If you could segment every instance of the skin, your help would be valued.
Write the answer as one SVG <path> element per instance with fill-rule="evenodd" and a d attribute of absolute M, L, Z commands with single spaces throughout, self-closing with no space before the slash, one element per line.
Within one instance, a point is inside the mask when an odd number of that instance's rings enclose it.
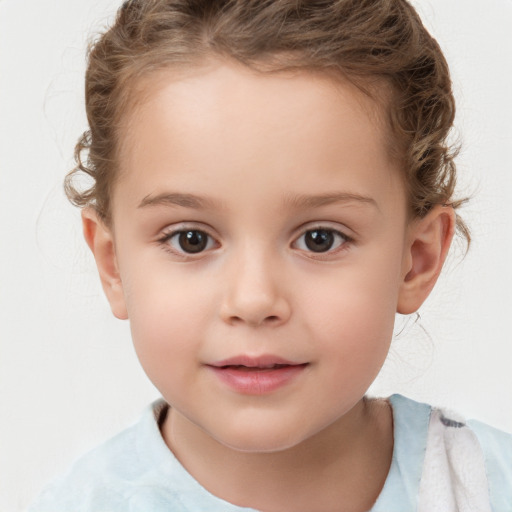
<path fill-rule="evenodd" d="M 83 210 L 84 235 L 95 256 L 103 286 L 116 317 L 130 320 L 134 346 L 146 373 L 172 408 L 161 432 L 167 444 L 190 473 L 210 492 L 233 503 L 266 511 L 336 510 L 361 511 L 370 509 L 384 483 L 391 461 L 393 443 L 391 410 L 386 402 L 362 399 L 387 356 L 396 311 L 406 314 L 416 311 L 429 294 L 439 274 L 453 234 L 454 214 L 451 208 L 437 206 L 423 219 L 410 219 L 400 171 L 388 156 L 379 107 L 347 83 L 304 72 L 262 75 L 230 62 L 214 60 L 176 79 L 171 70 L 152 75 L 144 83 L 144 99 L 126 116 L 121 132 L 120 175 L 112 196 L 112 224 L 107 228 L 92 209 Z M 306 366 L 295 379 L 271 393 L 252 395 L 236 392 L 218 379 L 208 364 L 241 354 L 255 357 L 269 353 Z M 174 232 L 199 230 L 209 236 L 205 251 L 187 255 Z M 334 245 L 325 252 L 313 252 L 306 244 L 308 233 L 319 228 L 333 235 Z"/>

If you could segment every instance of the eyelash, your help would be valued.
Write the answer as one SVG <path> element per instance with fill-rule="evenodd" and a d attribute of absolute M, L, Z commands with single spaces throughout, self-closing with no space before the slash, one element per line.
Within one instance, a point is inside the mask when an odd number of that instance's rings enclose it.
<path fill-rule="evenodd" d="M 181 256 L 185 258 L 193 258 L 197 255 L 202 255 L 205 251 L 210 250 L 215 243 L 214 237 L 204 230 L 195 228 L 180 228 L 166 233 L 158 239 L 158 243 L 162 245 L 170 254 Z M 352 238 L 340 231 L 333 228 L 319 225 L 303 231 L 301 235 L 294 240 L 292 246 L 296 246 L 300 240 L 308 234 L 319 233 L 324 234 L 320 238 L 325 239 L 326 234 L 334 239 L 333 243 L 324 251 L 314 251 L 304 241 L 305 248 L 298 248 L 303 252 L 313 255 L 320 259 L 332 254 L 336 254 L 346 249 L 346 245 L 354 241 Z M 187 241 L 179 238 L 184 237 L 188 235 L 195 235 L 196 240 L 202 237 L 206 238 L 204 248 L 200 243 L 200 250 L 187 252 L 180 243 Z M 181 248 L 175 247 L 170 243 L 174 239 L 176 239 Z M 189 236 L 190 241 L 194 236 Z"/>
<path fill-rule="evenodd" d="M 214 238 L 204 230 L 195 228 L 181 228 L 164 233 L 162 237 L 157 240 L 170 254 L 181 256 L 185 258 L 190 258 L 201 254 L 206 250 L 211 249 L 212 242 Z M 179 245 L 182 240 L 178 240 L 182 236 L 186 236 L 189 234 L 196 234 L 206 238 L 206 246 L 197 252 L 188 252 L 182 249 L 176 248 L 172 246 L 172 240 L 177 238 Z"/>
<path fill-rule="evenodd" d="M 294 241 L 294 245 L 297 245 L 300 240 L 308 235 L 313 233 L 327 235 L 333 239 L 332 244 L 324 251 L 315 251 L 310 248 L 312 247 L 307 247 L 307 241 L 303 241 L 307 248 L 301 250 L 308 253 L 316 255 L 315 257 L 320 258 L 336 254 L 341 251 L 346 249 L 347 244 L 353 241 L 353 239 L 342 232 L 336 229 L 324 226 L 315 226 L 317 227 L 312 227 L 306 230 Z M 325 236 L 320 236 L 321 240 L 325 240 Z"/>

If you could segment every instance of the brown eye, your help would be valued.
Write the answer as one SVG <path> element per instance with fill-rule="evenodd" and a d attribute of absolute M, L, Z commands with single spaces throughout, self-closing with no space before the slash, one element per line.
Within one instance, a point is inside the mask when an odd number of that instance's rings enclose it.
<path fill-rule="evenodd" d="M 188 255 L 200 257 L 202 253 L 206 253 L 221 246 L 213 236 L 200 229 L 188 228 L 176 229 L 172 230 L 170 226 L 167 232 L 164 232 L 158 242 L 167 251 L 174 255 L 184 257 Z"/>
<path fill-rule="evenodd" d="M 334 243 L 334 235 L 332 231 L 324 230 L 315 230 L 309 231 L 305 234 L 305 240 L 304 240 L 306 247 L 312 251 L 317 252 L 325 252 L 331 249 Z"/>
<path fill-rule="evenodd" d="M 325 253 L 337 249 L 349 241 L 349 238 L 337 230 L 324 228 L 309 229 L 299 237 L 295 243 L 296 247 L 302 250 L 317 253 Z"/>
<path fill-rule="evenodd" d="M 174 234 L 173 238 L 177 238 L 177 240 L 179 247 L 182 251 L 190 254 L 194 254 L 205 250 L 208 245 L 209 236 L 205 233 L 203 231 L 199 231 L 195 229 L 192 229 L 187 231 L 181 231 Z"/>

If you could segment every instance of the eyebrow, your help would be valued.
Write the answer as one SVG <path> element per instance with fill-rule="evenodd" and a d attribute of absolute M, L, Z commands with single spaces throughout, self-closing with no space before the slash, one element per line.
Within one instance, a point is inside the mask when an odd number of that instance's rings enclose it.
<path fill-rule="evenodd" d="M 367 204 L 379 209 L 378 204 L 373 198 L 352 193 L 344 193 L 330 193 L 314 195 L 302 194 L 286 196 L 285 203 L 291 207 L 297 209 L 317 208 L 336 203 L 348 203 L 353 202 L 361 204 Z M 137 208 L 144 208 L 150 206 L 160 206 L 158 205 L 176 206 L 194 209 L 215 209 L 220 207 L 220 203 L 213 199 L 186 193 L 174 193 L 170 192 L 156 195 L 146 195 L 139 204 Z"/>
<path fill-rule="evenodd" d="M 286 198 L 286 203 L 295 208 L 299 209 L 316 208 L 336 203 L 348 203 L 353 202 L 361 204 L 366 204 L 374 207 L 379 211 L 379 207 L 377 203 L 373 198 L 353 193 L 343 193 L 331 193 L 315 195 L 299 194 L 301 195 L 291 195 Z"/>
<path fill-rule="evenodd" d="M 219 207 L 219 203 L 212 199 L 191 194 L 181 193 L 163 193 L 154 196 L 150 194 L 144 197 L 137 207 L 142 208 L 150 206 L 166 205 L 169 206 L 177 206 L 195 209 L 213 209 Z"/>

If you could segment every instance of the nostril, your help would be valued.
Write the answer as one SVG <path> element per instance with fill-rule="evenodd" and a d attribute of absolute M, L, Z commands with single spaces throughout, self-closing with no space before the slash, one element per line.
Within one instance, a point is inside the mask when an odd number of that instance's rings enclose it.
<path fill-rule="evenodd" d="M 271 315 L 266 317 L 261 321 L 253 320 L 245 318 L 245 319 L 238 316 L 234 316 L 230 317 L 230 322 L 234 324 L 239 323 L 246 323 L 250 325 L 257 326 L 264 324 L 276 324 L 280 322 L 280 317 L 276 315 Z"/>

